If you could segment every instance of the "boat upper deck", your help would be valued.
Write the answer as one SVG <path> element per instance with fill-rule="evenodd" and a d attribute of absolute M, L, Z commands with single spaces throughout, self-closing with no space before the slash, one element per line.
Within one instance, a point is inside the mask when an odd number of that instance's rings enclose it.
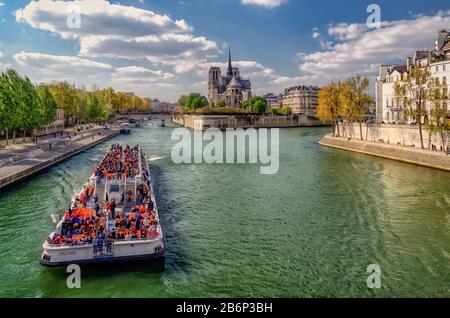
<path fill-rule="evenodd" d="M 159 218 L 145 155 L 138 146 L 133 147 L 117 145 L 112 145 L 100 164 L 95 168 L 92 176 L 79 195 L 75 197 L 71 206 L 66 212 L 59 223 L 55 232 L 51 234 L 47 241 L 48 244 L 61 246 L 66 245 L 73 246 L 91 244 L 95 246 L 104 241 L 123 241 L 156 239 L 162 237 L 162 232 L 159 222 Z"/>

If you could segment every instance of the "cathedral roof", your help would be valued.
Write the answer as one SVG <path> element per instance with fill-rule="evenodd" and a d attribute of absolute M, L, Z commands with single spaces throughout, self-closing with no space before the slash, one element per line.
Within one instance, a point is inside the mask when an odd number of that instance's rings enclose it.
<path fill-rule="evenodd" d="M 243 87 L 242 83 L 235 77 L 234 76 L 228 85 L 230 87 L 239 87 L 237 88 Z"/>

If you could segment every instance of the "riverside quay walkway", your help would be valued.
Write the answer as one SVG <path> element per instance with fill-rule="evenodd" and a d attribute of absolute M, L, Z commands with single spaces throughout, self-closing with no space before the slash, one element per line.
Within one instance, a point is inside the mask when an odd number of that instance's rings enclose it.
<path fill-rule="evenodd" d="M 100 128 L 96 128 L 75 133 L 70 131 L 44 136 L 39 139 L 37 144 L 33 143 L 27 143 L 20 145 L 13 145 L 0 149 L 0 192 L 5 188 L 18 182 L 70 157 L 107 140 L 119 134 L 119 130 L 104 130 Z"/>
<path fill-rule="evenodd" d="M 355 139 L 348 140 L 347 138 L 337 137 L 333 137 L 330 135 L 326 135 L 319 143 L 324 146 L 360 153 L 403 162 L 442 170 L 450 172 L 450 156 L 444 152 L 440 151 L 433 151 L 425 149 L 420 149 L 390 144 L 378 143 L 366 141 L 362 141 Z"/>

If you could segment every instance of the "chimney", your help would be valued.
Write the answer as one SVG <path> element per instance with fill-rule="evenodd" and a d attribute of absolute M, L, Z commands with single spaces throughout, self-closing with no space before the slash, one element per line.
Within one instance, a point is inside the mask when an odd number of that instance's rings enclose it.
<path fill-rule="evenodd" d="M 446 43 L 447 38 L 449 34 L 445 29 L 438 31 L 438 37 L 437 44 L 438 48 L 437 51 L 440 51 L 442 48 Z"/>

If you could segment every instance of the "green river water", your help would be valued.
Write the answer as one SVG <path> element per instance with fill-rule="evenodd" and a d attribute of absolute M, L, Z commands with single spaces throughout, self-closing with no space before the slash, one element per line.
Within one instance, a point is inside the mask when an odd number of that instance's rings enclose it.
<path fill-rule="evenodd" d="M 259 165 L 175 165 L 169 156 L 174 142 L 170 140 L 172 128 L 148 126 L 134 131 L 131 136 L 120 136 L 57 165 L 17 186 L 0 194 L 0 297 L 353 297 L 450 296 L 450 173 L 322 147 L 317 143 L 328 130 L 323 128 L 280 129 L 280 171 L 274 176 L 264 176 L 259 173 Z M 140 144 L 150 158 L 162 157 L 151 162 L 151 170 L 166 240 L 166 256 L 163 266 L 143 264 L 82 268 L 81 289 L 74 290 L 66 288 L 65 268 L 51 269 L 38 265 L 42 243 L 54 227 L 51 215 L 59 215 L 69 205 L 71 197 L 80 188 L 111 143 Z M 366 284 L 368 264 L 378 264 L 382 269 L 381 289 L 371 291 Z"/>

